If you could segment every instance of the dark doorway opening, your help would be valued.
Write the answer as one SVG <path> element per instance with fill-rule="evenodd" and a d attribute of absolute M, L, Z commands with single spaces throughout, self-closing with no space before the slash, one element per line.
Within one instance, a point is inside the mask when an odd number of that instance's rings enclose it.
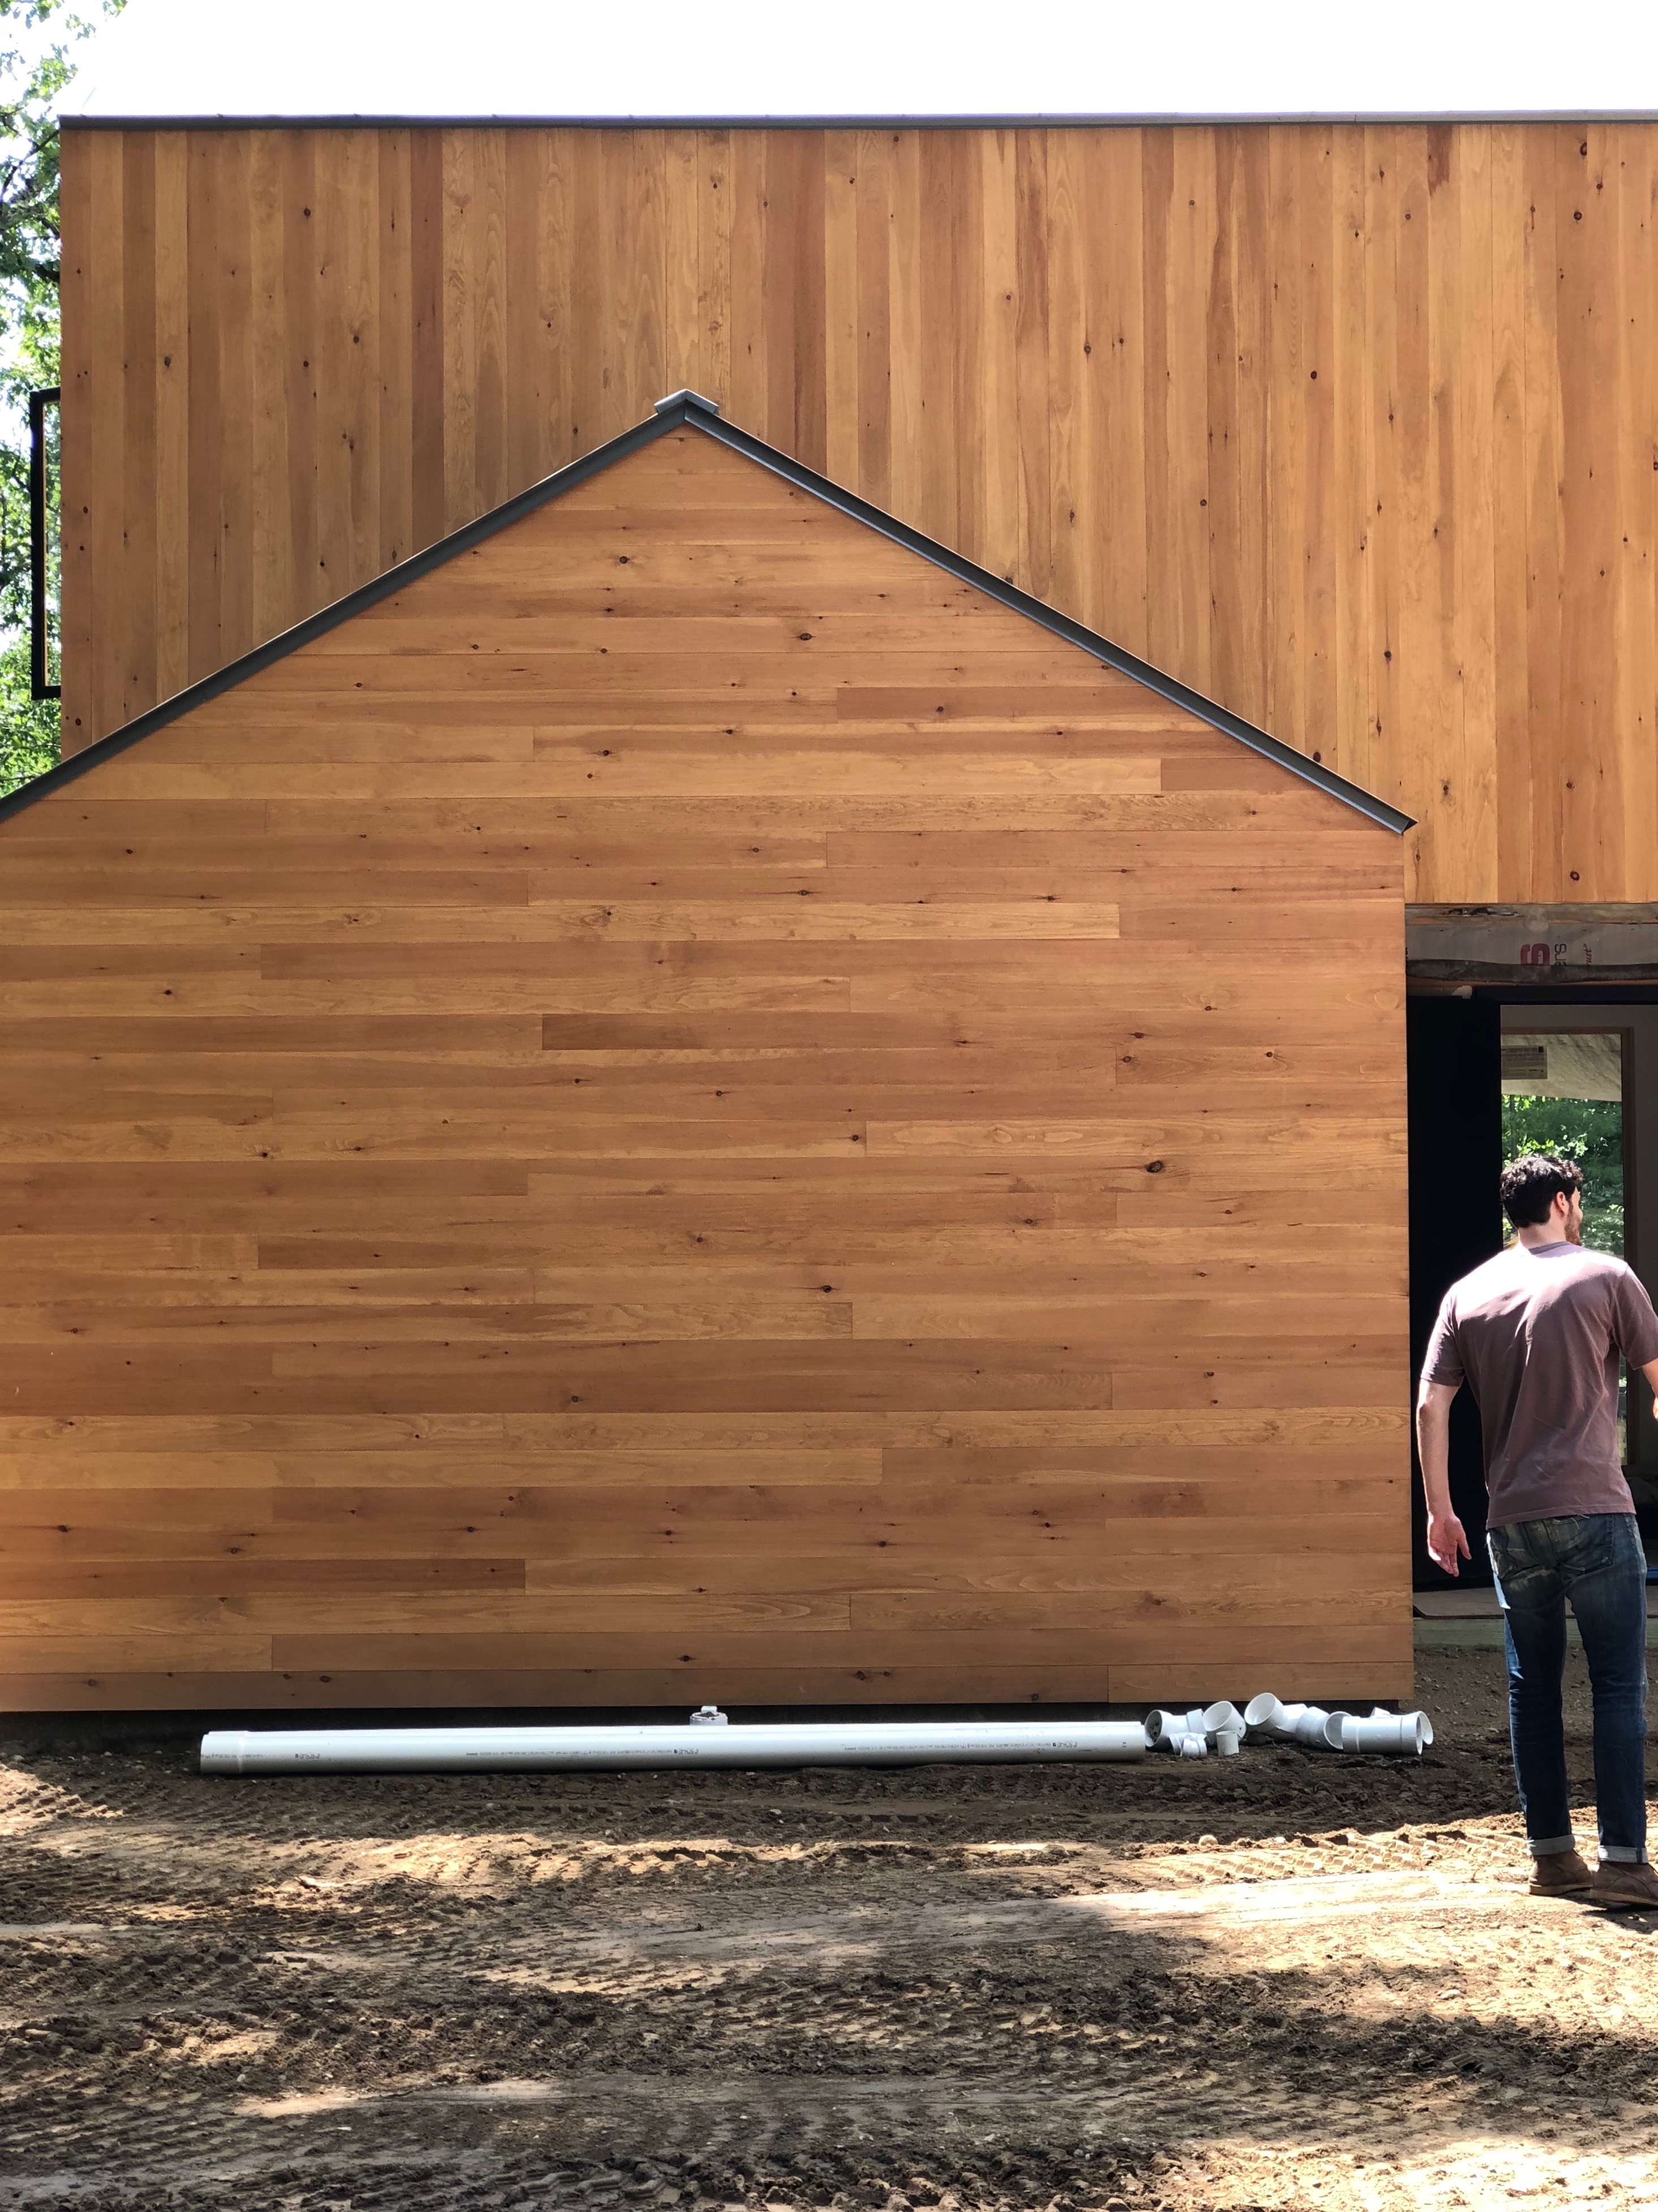
<path fill-rule="evenodd" d="M 1658 988 L 1648 982 L 1548 988 L 1499 985 L 1413 989 L 1407 1003 L 1411 1279 L 1411 1401 L 1438 1305 L 1448 1285 L 1500 1249 L 1505 1231 L 1496 1189 L 1504 1153 L 1504 1097 L 1550 1037 L 1580 1039 L 1579 1059 L 1591 1036 L 1619 1037 L 1622 1144 L 1622 1254 L 1652 1292 L 1658 1277 Z M 1451 1494 L 1475 1557 L 1463 1567 L 1462 1586 L 1490 1579 L 1483 1544 L 1484 1493 L 1479 1425 L 1466 1390 L 1452 1409 Z M 1645 1384 L 1631 1378 L 1625 1431 L 1628 1474 L 1643 1534 L 1658 1538 L 1658 1430 Z M 1412 1447 L 1413 1580 L 1417 1589 L 1446 1589 L 1451 1582 L 1426 1556 L 1420 1472 Z M 1539 1076 L 1536 1089 L 1610 1097 L 1604 1087 L 1578 1080 L 1563 1082 L 1556 1070 Z M 1616 1249 L 1611 1226 L 1588 1240 Z"/>
<path fill-rule="evenodd" d="M 1502 1160 L 1501 1007 L 1498 1002 L 1458 996 L 1411 996 L 1407 1001 L 1407 1068 L 1411 1398 L 1413 1403 L 1429 1335 L 1443 1295 L 1452 1283 L 1499 1250 L 1503 1238 L 1498 1187 Z M 1453 1506 L 1466 1529 L 1473 1558 L 1463 1568 L 1462 1582 L 1490 1583 L 1490 1574 L 1484 1545 L 1485 1495 L 1480 1426 L 1470 1393 L 1463 1390 L 1453 1405 L 1450 1429 L 1450 1485 Z M 1450 1588 L 1453 1581 L 1428 1558 L 1425 1510 L 1413 1436 L 1411 1449 L 1413 1583 L 1417 1589 Z"/>

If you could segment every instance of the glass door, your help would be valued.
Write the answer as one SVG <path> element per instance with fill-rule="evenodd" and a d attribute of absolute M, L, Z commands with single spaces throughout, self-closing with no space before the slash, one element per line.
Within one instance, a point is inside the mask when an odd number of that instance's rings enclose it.
<path fill-rule="evenodd" d="M 1583 1173 L 1583 1240 L 1586 1246 L 1625 1256 L 1624 1066 L 1626 1034 L 1621 1030 L 1570 1031 L 1513 1029 L 1505 1025 L 1501 1041 L 1504 1164 L 1527 1152 L 1545 1152 L 1573 1160 Z"/>
<path fill-rule="evenodd" d="M 1527 1152 L 1545 1152 L 1575 1161 L 1583 1175 L 1583 1244 L 1635 1261 L 1626 1200 L 1633 1127 L 1625 1107 L 1631 1058 L 1631 1032 L 1627 1027 L 1589 1027 L 1593 1015 L 1565 1016 L 1572 1026 L 1560 1026 L 1562 1012 L 1509 1005 L 1503 1008 L 1501 1047 L 1503 1156 L 1505 1164 Z M 1627 1373 L 1619 1379 L 1619 1449 L 1626 1467 L 1642 1455 L 1631 1450 Z M 1514 1237 L 1505 1223 L 1505 1241 Z"/>

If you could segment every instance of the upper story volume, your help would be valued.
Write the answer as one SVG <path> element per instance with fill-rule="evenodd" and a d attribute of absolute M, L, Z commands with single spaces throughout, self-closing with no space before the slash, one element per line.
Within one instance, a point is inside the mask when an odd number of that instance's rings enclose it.
<path fill-rule="evenodd" d="M 550 64 L 526 9 L 486 8 L 465 52 L 409 37 L 376 52 L 349 10 L 320 76 L 302 8 L 255 52 L 222 9 L 167 47 L 148 33 L 184 2 L 136 0 L 93 55 L 64 112 L 64 701 L 65 750 L 88 744 L 623 431 L 666 389 L 707 392 L 733 422 L 1409 813 L 1408 895 L 1428 901 L 1658 901 L 1658 122 L 1631 106 L 1653 90 L 1588 44 L 1542 84 L 1522 54 L 1478 59 L 1443 44 L 1425 102 L 1372 73 L 1365 96 L 1292 55 L 1223 101 L 1226 48 L 1070 52 L 1060 85 L 1041 39 L 992 55 L 908 38 L 832 42 L 859 61 L 856 87 L 827 46 L 808 70 L 728 13 L 710 25 L 657 15 L 580 29 Z"/>

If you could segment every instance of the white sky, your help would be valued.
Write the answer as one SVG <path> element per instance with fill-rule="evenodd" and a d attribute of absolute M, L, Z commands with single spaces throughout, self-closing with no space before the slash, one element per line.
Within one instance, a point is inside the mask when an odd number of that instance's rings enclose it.
<path fill-rule="evenodd" d="M 1658 0 L 727 0 L 699 6 L 683 0 L 129 0 L 125 13 L 99 33 L 61 104 L 65 116 L 411 115 L 594 117 L 1297 114 L 1658 112 Z"/>

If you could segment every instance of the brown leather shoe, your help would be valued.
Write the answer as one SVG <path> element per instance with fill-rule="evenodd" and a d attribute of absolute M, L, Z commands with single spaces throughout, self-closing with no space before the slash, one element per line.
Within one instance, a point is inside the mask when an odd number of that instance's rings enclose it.
<path fill-rule="evenodd" d="M 1658 1909 L 1658 1874 L 1645 1862 L 1603 1862 L 1594 1875 L 1590 1886 L 1590 1901 L 1607 1907 Z"/>
<path fill-rule="evenodd" d="M 1576 1850 L 1533 1856 L 1529 1890 L 1533 1895 L 1559 1896 L 1577 1894 L 1593 1890 L 1594 1878 L 1587 1863 Z"/>

